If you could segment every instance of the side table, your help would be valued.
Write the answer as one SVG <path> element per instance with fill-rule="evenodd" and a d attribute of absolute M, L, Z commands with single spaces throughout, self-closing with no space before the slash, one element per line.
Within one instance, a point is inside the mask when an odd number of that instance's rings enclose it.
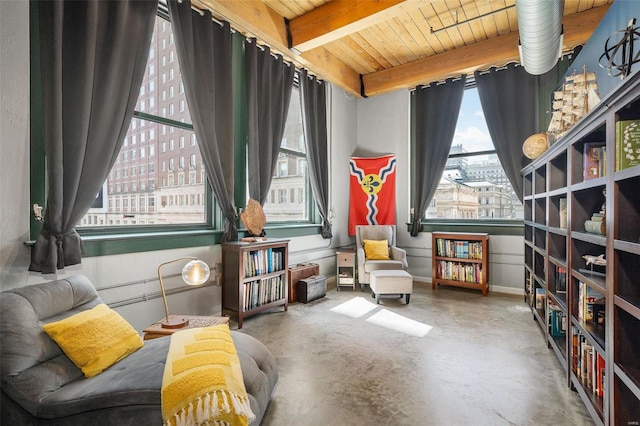
<path fill-rule="evenodd" d="M 336 251 L 336 263 L 337 267 L 336 284 L 337 290 L 340 291 L 340 286 L 350 286 L 354 291 L 356 284 L 356 253 L 354 249 L 340 249 Z"/>
<path fill-rule="evenodd" d="M 161 325 L 161 321 L 156 322 L 143 330 L 144 334 L 144 340 L 148 340 L 170 335 L 178 331 L 191 328 L 204 327 L 228 323 L 229 317 L 205 316 L 177 315 L 170 315 L 169 318 L 177 317 L 189 319 L 189 323 L 185 326 L 180 328 L 163 328 Z"/>

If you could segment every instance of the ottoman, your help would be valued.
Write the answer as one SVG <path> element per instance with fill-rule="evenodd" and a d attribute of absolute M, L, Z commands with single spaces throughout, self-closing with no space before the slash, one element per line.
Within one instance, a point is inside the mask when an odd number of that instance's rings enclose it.
<path fill-rule="evenodd" d="M 370 287 L 372 291 L 372 296 L 375 296 L 376 301 L 379 305 L 380 299 L 380 295 L 391 294 L 405 295 L 405 303 L 408 304 L 410 299 L 410 295 L 413 289 L 413 277 L 407 272 L 403 270 L 375 270 L 370 273 Z"/>

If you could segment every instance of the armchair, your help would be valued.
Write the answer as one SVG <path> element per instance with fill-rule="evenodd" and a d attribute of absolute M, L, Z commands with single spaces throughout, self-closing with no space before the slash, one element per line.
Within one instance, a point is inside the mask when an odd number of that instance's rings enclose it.
<path fill-rule="evenodd" d="M 406 251 L 400 248 L 396 247 L 396 225 L 356 225 L 356 232 L 357 263 L 358 267 L 358 281 L 363 291 L 365 284 L 370 284 L 370 272 L 377 270 L 408 270 L 408 265 L 406 255 Z M 388 260 L 372 259 L 367 259 L 364 240 L 382 241 L 386 239 L 389 258 Z"/>

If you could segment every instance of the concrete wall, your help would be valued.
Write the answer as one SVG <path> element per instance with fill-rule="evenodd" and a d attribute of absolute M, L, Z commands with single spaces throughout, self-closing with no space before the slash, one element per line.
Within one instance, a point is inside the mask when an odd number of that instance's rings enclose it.
<path fill-rule="evenodd" d="M 29 37 L 28 0 L 6 0 L 0 2 L 0 85 L 1 89 L 0 168 L 0 290 L 42 282 L 78 273 L 88 276 L 107 303 L 112 303 L 139 330 L 163 315 L 162 301 L 158 297 L 157 266 L 162 262 L 183 256 L 198 256 L 213 266 L 221 261 L 220 246 L 202 247 L 85 258 L 81 265 L 69 267 L 53 276 L 27 272 L 30 253 L 25 243 L 29 238 L 30 199 L 29 195 Z M 431 246 L 429 233 L 411 238 L 403 225 L 409 218 L 409 95 L 405 90 L 369 99 L 356 99 L 338 88 L 330 87 L 330 185 L 332 193 L 330 204 L 334 238 L 328 241 L 316 236 L 293 238 L 290 244 L 290 264 L 313 261 L 320 264 L 321 272 L 329 276 L 335 275 L 335 248 L 353 244 L 354 240 L 347 235 L 348 209 L 348 157 L 355 155 L 362 156 L 395 153 L 398 159 L 397 184 L 397 213 L 400 245 L 408 249 L 411 272 L 420 280 L 429 281 Z M 491 268 L 493 290 L 521 291 L 523 260 L 519 253 L 523 250 L 522 237 L 496 237 L 491 240 L 492 261 Z M 170 296 L 169 305 L 172 313 L 215 314 L 220 313 L 220 287 L 208 286 Z M 181 264 L 167 266 L 163 271 L 167 275 L 178 274 Z M 176 277 L 165 280 L 169 289 L 182 287 Z"/>

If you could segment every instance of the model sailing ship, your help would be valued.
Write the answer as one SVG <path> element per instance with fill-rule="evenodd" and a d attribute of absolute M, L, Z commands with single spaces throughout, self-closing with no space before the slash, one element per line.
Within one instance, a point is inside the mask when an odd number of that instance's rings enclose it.
<path fill-rule="evenodd" d="M 585 115 L 594 108 L 596 104 L 600 101 L 596 79 L 596 72 L 587 72 L 586 65 L 581 73 L 576 73 L 576 71 L 571 75 L 566 77 L 565 81 L 560 90 L 554 92 L 552 104 L 552 118 L 547 132 L 554 135 L 556 139 L 560 137 Z"/>

